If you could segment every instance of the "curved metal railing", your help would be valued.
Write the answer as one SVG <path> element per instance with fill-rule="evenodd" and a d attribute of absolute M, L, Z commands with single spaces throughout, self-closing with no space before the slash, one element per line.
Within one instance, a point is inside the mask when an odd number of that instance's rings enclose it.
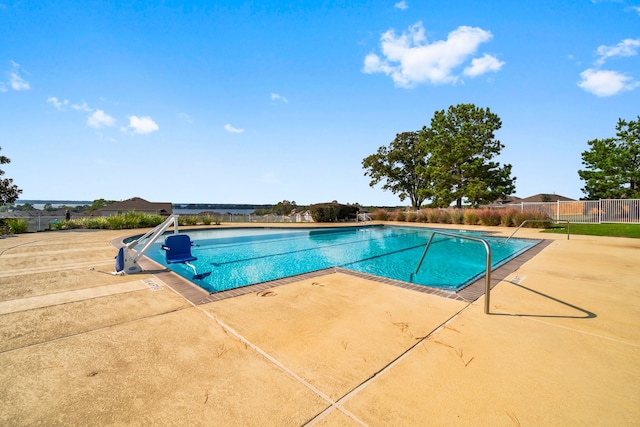
<path fill-rule="evenodd" d="M 530 222 L 566 222 L 567 224 L 567 240 L 569 240 L 570 236 L 570 224 L 569 220 L 541 220 L 527 219 L 529 220 L 524 220 L 514 231 L 506 240 L 508 242 L 511 237 L 516 234 L 516 233 L 525 223 Z"/>
<path fill-rule="evenodd" d="M 423 252 L 422 256 L 414 273 L 411 274 L 411 281 L 413 281 L 413 277 L 417 274 L 421 267 L 433 239 L 436 234 L 444 235 L 450 237 L 466 239 L 482 243 L 484 245 L 486 252 L 486 263 L 485 286 L 485 305 L 484 310 L 485 314 L 489 314 L 490 293 L 491 275 L 491 250 L 489 245 L 486 240 L 480 238 L 439 231 L 433 231 L 433 232 L 428 241 Z"/>

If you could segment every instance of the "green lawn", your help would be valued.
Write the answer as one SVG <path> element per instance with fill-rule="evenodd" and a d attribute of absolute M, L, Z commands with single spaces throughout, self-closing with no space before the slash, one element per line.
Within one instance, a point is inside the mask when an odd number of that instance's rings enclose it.
<path fill-rule="evenodd" d="M 570 226 L 570 234 L 618 237 L 640 238 L 640 224 L 572 224 Z M 566 234 L 566 223 L 560 223 L 558 224 L 554 224 L 551 229 L 548 229 L 543 232 Z"/>

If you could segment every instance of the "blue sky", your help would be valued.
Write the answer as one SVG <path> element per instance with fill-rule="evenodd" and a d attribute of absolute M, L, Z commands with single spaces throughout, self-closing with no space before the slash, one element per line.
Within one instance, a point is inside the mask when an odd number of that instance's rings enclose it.
<path fill-rule="evenodd" d="M 588 140 L 614 136 L 617 119 L 636 120 L 640 111 L 640 1 L 545 1 L 411 1 L 92 1 L 0 0 L 0 153 L 12 159 L 2 170 L 24 191 L 20 199 L 121 200 L 136 196 L 152 201 L 219 203 L 275 203 L 285 199 L 304 205 L 333 200 L 366 205 L 403 205 L 395 194 L 370 186 L 360 162 L 400 133 L 428 126 L 435 112 L 460 103 L 472 103 L 498 114 L 503 124 L 496 136 L 505 146 L 498 162 L 512 164 L 518 197 L 550 192 L 578 199 L 583 196 L 578 172 Z"/>

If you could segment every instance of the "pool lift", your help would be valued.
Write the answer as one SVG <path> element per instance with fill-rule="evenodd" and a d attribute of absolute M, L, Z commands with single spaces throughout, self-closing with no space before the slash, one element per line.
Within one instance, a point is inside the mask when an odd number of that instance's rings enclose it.
<path fill-rule="evenodd" d="M 137 273 L 143 271 L 137 261 L 143 256 L 159 237 L 161 237 L 172 224 L 174 228 L 174 233 L 166 237 L 162 249 L 166 252 L 165 257 L 167 264 L 184 264 L 193 269 L 194 273 L 193 280 L 200 280 L 210 275 L 212 272 L 198 273 L 196 267 L 189 262 L 197 260 L 197 258 L 191 254 L 191 247 L 196 245 L 191 240 L 189 236 L 185 234 L 179 234 L 178 229 L 178 215 L 171 214 L 164 222 L 137 239 L 119 248 L 116 258 L 114 275 L 120 275 Z M 139 251 L 134 249 L 144 239 L 148 239 Z"/>

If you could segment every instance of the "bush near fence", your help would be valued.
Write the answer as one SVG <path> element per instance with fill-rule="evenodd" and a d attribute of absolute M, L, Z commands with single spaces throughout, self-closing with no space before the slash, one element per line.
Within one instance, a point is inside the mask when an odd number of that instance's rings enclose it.
<path fill-rule="evenodd" d="M 389 212 L 383 209 L 378 209 L 372 213 L 371 219 L 379 221 L 415 222 L 426 223 L 455 224 L 493 226 L 515 227 L 520 225 L 524 220 L 539 220 L 547 222 L 526 223 L 524 227 L 541 228 L 550 228 L 552 220 L 548 215 L 537 210 L 527 211 L 522 211 L 518 209 L 508 208 L 499 210 L 486 208 L 478 209 L 451 209 L 421 209 L 417 211 L 410 211 L 396 210 Z"/>

